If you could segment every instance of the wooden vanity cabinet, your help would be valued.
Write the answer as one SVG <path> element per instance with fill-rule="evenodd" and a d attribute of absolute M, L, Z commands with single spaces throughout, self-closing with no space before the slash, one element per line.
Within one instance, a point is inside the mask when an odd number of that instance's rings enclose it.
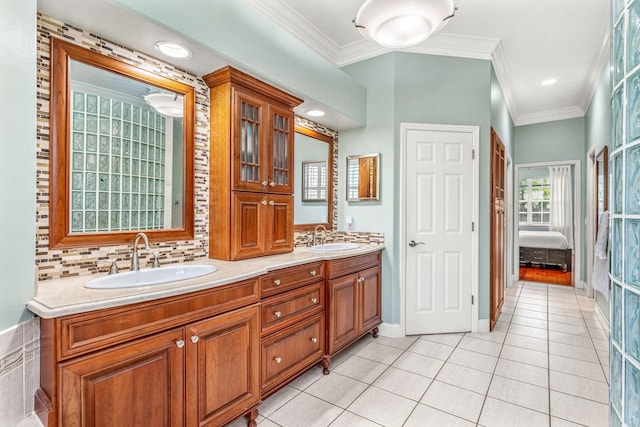
<path fill-rule="evenodd" d="M 254 425 L 260 398 L 260 310 L 257 280 L 253 279 L 180 296 L 52 319 L 41 319 L 41 390 L 36 394 L 50 411 L 41 419 L 46 427 L 87 426 L 104 427 L 117 425 L 128 426 L 220 426 L 244 414 L 248 415 L 250 425 Z"/>
<path fill-rule="evenodd" d="M 210 257 L 219 259 L 234 260 L 293 251 L 293 211 L 294 107 L 303 101 L 231 67 L 226 67 L 203 77 L 210 89 L 211 108 L 210 115 L 210 182 L 209 186 L 210 208 Z"/>
<path fill-rule="evenodd" d="M 327 261 L 327 279 L 326 340 L 326 353 L 322 361 L 325 375 L 329 373 L 329 366 L 331 357 L 370 331 L 377 337 L 378 325 L 382 323 L 381 314 L 381 267 L 380 263 L 381 251 L 369 254 L 331 261 Z"/>

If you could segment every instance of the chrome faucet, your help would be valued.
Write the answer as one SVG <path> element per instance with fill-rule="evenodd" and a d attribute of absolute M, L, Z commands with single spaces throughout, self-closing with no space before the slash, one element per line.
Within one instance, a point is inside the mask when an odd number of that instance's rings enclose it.
<path fill-rule="evenodd" d="M 320 227 L 324 232 L 321 238 L 320 239 L 320 244 L 324 244 L 325 243 L 327 230 L 326 227 L 321 224 L 319 224 L 314 228 L 312 246 L 315 246 L 318 238 L 318 231 Z"/>
<path fill-rule="evenodd" d="M 141 232 L 135 235 L 133 246 L 133 252 L 131 262 L 131 271 L 139 271 L 139 262 L 138 251 L 137 247 L 140 238 L 142 238 L 145 244 L 145 250 L 149 250 L 149 244 L 147 236 Z"/>

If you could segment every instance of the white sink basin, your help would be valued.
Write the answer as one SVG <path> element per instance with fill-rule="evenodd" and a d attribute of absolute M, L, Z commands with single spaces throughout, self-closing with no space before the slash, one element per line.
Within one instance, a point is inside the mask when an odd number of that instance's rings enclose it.
<path fill-rule="evenodd" d="M 314 251 L 341 251 L 355 249 L 359 247 L 359 245 L 355 243 L 347 242 L 337 242 L 333 243 L 328 243 L 320 245 L 312 246 L 310 249 Z"/>
<path fill-rule="evenodd" d="M 176 265 L 157 268 L 147 268 L 142 270 L 125 272 L 106 276 L 94 279 L 85 284 L 85 288 L 98 289 L 113 289 L 148 286 L 183 280 L 194 278 L 215 272 L 217 267 L 210 265 Z"/>

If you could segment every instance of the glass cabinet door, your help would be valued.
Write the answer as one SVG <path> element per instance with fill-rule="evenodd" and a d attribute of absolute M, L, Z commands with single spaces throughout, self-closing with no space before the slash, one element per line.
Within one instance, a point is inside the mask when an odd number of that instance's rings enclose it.
<path fill-rule="evenodd" d="M 232 165 L 233 169 L 233 188 L 237 190 L 264 191 L 268 182 L 266 162 L 267 158 L 265 151 L 265 126 L 263 112 L 265 108 L 265 102 L 258 98 L 236 91 L 235 101 L 236 117 L 234 141 L 234 152 Z"/>
<path fill-rule="evenodd" d="M 293 169 L 293 115 L 290 110 L 282 109 L 271 105 L 269 109 L 271 121 L 271 129 L 269 177 L 269 190 L 267 191 L 288 194 L 293 194 L 293 189 L 292 179 Z"/>

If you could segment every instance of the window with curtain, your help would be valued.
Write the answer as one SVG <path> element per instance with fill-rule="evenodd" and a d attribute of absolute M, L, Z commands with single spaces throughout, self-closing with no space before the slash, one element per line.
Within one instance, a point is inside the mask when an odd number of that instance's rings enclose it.
<path fill-rule="evenodd" d="M 549 177 L 539 177 L 537 178 L 529 178 L 521 179 L 519 183 L 519 219 L 520 225 L 548 225 L 550 220 L 550 215 L 551 193 Z"/>

